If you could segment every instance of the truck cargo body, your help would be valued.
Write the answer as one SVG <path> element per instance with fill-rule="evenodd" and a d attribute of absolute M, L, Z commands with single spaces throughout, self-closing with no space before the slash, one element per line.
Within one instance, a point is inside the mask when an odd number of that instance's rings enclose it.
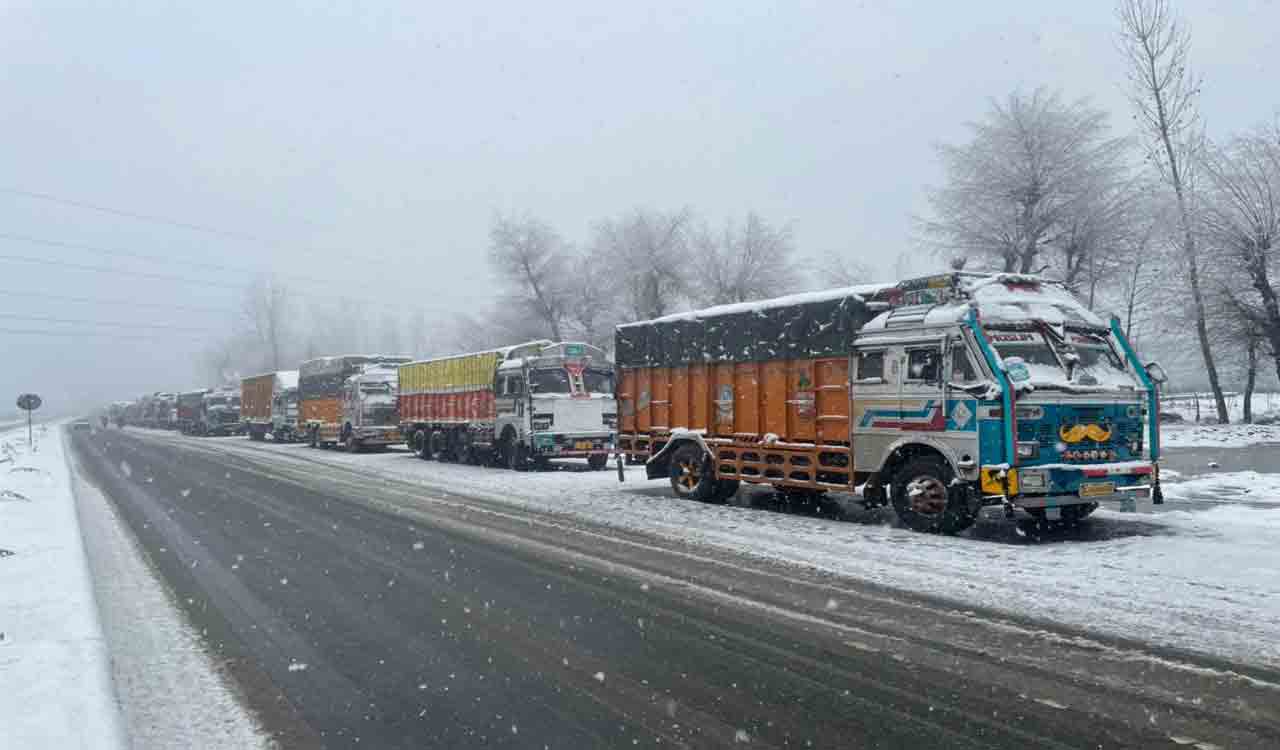
<path fill-rule="evenodd" d="M 421 457 L 477 463 L 501 463 L 517 469 L 552 458 L 586 457 L 593 466 L 602 466 L 611 450 L 616 414 L 612 391 L 612 365 L 601 350 L 575 342 L 555 343 L 543 340 L 500 349 L 410 363 L 399 367 L 401 428 L 412 449 Z"/>
<path fill-rule="evenodd" d="M 241 379 L 241 416 L 245 430 L 252 440 L 263 440 L 268 433 L 279 441 L 295 439 L 297 432 L 297 416 L 296 393 L 298 374 L 297 370 L 268 373 Z M 291 390 L 294 398 L 287 398 Z"/>
<path fill-rule="evenodd" d="M 667 477 L 677 495 L 722 502 L 743 482 L 772 484 L 789 495 L 810 496 L 862 487 L 862 501 L 869 505 L 892 504 L 906 525 L 919 530 L 953 532 L 970 525 L 984 506 L 1002 506 L 1007 514 L 1069 520 L 1086 516 L 1100 502 L 1159 497 L 1155 383 L 1116 325 L 1098 319 L 1062 287 L 1037 278 L 1011 275 L 950 274 L 888 286 L 851 288 L 677 315 L 617 328 L 616 355 L 620 370 L 620 450 L 647 463 L 650 478 Z"/>
<path fill-rule="evenodd" d="M 397 365 L 409 361 L 411 357 L 379 355 L 341 355 L 313 359 L 302 363 L 299 370 L 298 391 L 298 416 L 300 428 L 311 445 L 315 447 L 336 445 L 344 439 L 343 393 L 349 378 L 362 372 L 366 367 L 380 365 Z"/>
<path fill-rule="evenodd" d="M 176 420 L 176 428 L 185 434 L 195 434 L 196 426 L 202 411 L 203 398 L 208 391 L 204 389 L 180 392 L 177 397 L 175 406 Z"/>

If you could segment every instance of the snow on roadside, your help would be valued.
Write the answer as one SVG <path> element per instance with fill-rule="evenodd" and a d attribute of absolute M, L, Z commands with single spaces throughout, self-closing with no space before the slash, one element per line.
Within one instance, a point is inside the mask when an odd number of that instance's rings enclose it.
<path fill-rule="evenodd" d="M 1241 447 L 1261 444 L 1280 443 L 1280 425 L 1229 424 L 1225 425 L 1167 424 L 1160 427 L 1161 446 L 1165 448 L 1204 447 Z"/>
<path fill-rule="evenodd" d="M 28 451 L 25 428 L 0 433 L 0 549 L 0 650 L 0 747 L 101 748 L 126 747 L 126 740 L 109 671 L 109 654 L 102 633 L 77 517 L 76 507 L 58 428 L 42 425 L 36 428 L 36 452 Z"/>
<path fill-rule="evenodd" d="M 1280 474 L 1271 474 L 1254 471 L 1240 471 L 1200 475 L 1176 481 L 1164 481 L 1163 486 L 1166 498 L 1170 500 L 1216 504 L 1233 503 L 1280 505 Z M 1162 478 L 1167 479 L 1163 471 Z"/>
<path fill-rule="evenodd" d="M 1099 511 L 1083 538 L 1063 537 L 1036 544 L 1016 536 L 1005 523 L 986 524 L 961 537 L 923 535 L 890 525 L 885 514 L 865 513 L 844 522 L 730 506 L 713 506 L 671 499 L 664 482 L 645 482 L 640 468 L 628 469 L 628 483 L 619 485 L 614 471 L 523 473 L 421 461 L 403 452 L 351 456 L 294 446 L 226 439 L 210 443 L 208 447 L 256 453 L 263 451 L 367 471 L 424 485 L 424 497 L 455 492 L 522 507 L 658 535 L 991 608 L 1041 617 L 1114 635 L 1280 667 L 1280 529 L 1280 509 L 1216 507 L 1194 512 L 1139 514 Z"/>
<path fill-rule="evenodd" d="M 220 671 L 165 586 L 150 569 L 129 528 L 98 489 L 83 479 L 74 466 L 72 472 L 84 538 L 105 635 L 112 657 L 112 672 L 131 746 L 136 750 L 187 748 L 240 750 L 271 747 L 271 742 L 231 689 L 229 677 Z"/>

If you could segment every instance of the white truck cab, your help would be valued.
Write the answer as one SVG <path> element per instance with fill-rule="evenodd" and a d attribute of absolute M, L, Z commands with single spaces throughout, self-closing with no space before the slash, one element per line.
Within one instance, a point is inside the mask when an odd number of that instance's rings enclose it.
<path fill-rule="evenodd" d="M 348 377 L 344 383 L 341 399 L 342 423 L 339 440 L 349 452 L 357 452 L 367 446 L 386 446 L 403 440 L 400 432 L 397 406 L 398 386 L 398 372 L 395 366 L 372 365 L 355 375 Z"/>
<path fill-rule="evenodd" d="M 535 355 L 506 360 L 499 367 L 495 386 L 496 430 L 509 464 L 520 469 L 529 458 L 540 464 L 552 458 L 586 458 L 591 468 L 603 468 L 613 448 L 617 419 L 617 409 L 614 393 L 614 370 L 604 351 L 587 343 L 561 342 L 545 346 Z"/>

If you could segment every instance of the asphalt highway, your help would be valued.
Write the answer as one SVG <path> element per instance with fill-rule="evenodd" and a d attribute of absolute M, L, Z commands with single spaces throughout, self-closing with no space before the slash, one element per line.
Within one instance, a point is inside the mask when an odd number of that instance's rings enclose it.
<path fill-rule="evenodd" d="M 659 538 L 573 521 L 310 460 L 311 448 L 283 456 L 256 450 L 245 439 L 204 440 L 165 433 L 112 430 L 72 435 L 79 470 L 113 502 L 157 571 L 281 747 L 374 748 L 475 747 L 756 747 L 887 748 L 1280 747 L 1280 674 L 989 612 Z"/>

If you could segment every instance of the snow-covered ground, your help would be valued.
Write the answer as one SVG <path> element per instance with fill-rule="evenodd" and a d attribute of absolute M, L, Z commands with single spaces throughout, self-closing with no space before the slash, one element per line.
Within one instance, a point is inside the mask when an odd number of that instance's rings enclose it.
<path fill-rule="evenodd" d="M 1280 425 L 1230 424 L 1225 425 L 1185 423 L 1181 424 L 1174 423 L 1160 426 L 1161 446 L 1167 448 L 1192 447 L 1240 447 L 1252 445 L 1280 443 Z"/>
<path fill-rule="evenodd" d="M 57 427 L 36 427 L 36 452 L 28 450 L 25 428 L 0 433 L 0 697 L 0 748 L 103 748 L 126 747 L 126 735 L 117 709 L 109 667 L 109 655 L 103 637 L 78 524 L 74 496 Z"/>
<path fill-rule="evenodd" d="M 1040 617 L 1119 636 L 1280 667 L 1280 508 L 1230 505 L 1240 499 L 1238 474 L 1217 474 L 1168 485 L 1172 497 L 1212 499 L 1225 504 L 1155 514 L 1101 510 L 1083 530 L 1030 540 L 1004 521 L 982 523 L 959 537 L 923 535 L 897 527 L 890 513 L 853 511 L 843 520 L 764 511 L 746 506 L 771 503 L 770 492 L 743 491 L 735 505 L 717 507 L 672 499 L 665 482 L 644 480 L 640 467 L 629 468 L 627 483 L 618 484 L 615 472 L 558 471 L 525 473 L 421 461 L 404 452 L 355 455 L 231 438 L 207 441 L 209 449 L 279 454 L 281 460 L 318 461 L 421 484 L 427 501 L 452 492 L 687 541 L 987 607 Z M 1274 503 L 1280 494 L 1276 475 L 1269 475 L 1248 500 Z"/>
<path fill-rule="evenodd" d="M 1194 422 L 1196 417 L 1196 402 L 1199 401 L 1199 412 L 1202 420 L 1216 419 L 1216 408 L 1212 393 L 1186 393 L 1161 395 L 1161 411 L 1167 413 L 1176 413 L 1185 420 Z M 1280 392 L 1260 392 L 1253 395 L 1252 410 L 1255 420 L 1268 415 L 1280 415 Z M 1231 423 L 1237 423 L 1243 421 L 1243 395 L 1239 393 L 1229 393 L 1224 395 Z"/>
<path fill-rule="evenodd" d="M 184 748 L 247 750 L 272 746 L 269 739 L 247 711 L 231 687 L 233 683 L 211 659 L 200 638 L 173 602 L 171 591 L 152 573 L 129 527 L 117 515 L 111 504 L 95 487 L 73 472 L 74 489 L 103 628 L 111 657 L 113 678 L 131 747 L 137 750 Z"/>
<path fill-rule="evenodd" d="M 235 699 L 232 691 L 139 553 L 126 526 L 116 519 L 107 501 L 72 470 L 58 425 L 36 426 L 36 452 L 28 451 L 25 427 L 0 433 L 0 697 L 0 749 L 15 748 L 244 748 L 267 747 L 267 741 Z"/>

